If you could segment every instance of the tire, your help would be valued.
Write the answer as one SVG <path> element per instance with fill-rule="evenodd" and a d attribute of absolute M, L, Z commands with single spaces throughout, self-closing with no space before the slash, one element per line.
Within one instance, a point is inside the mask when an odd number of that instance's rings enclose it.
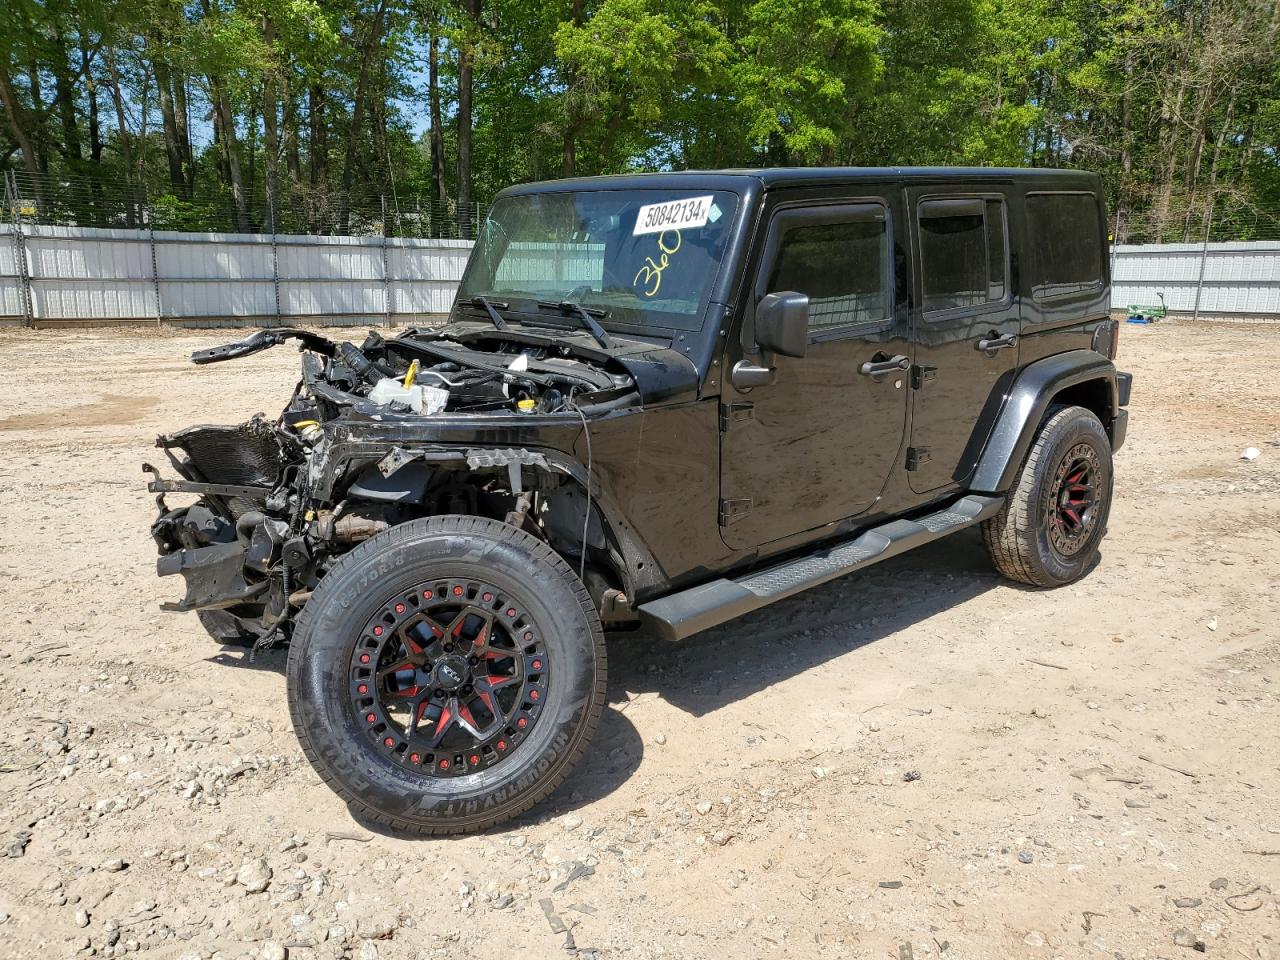
<path fill-rule="evenodd" d="M 601 623 L 586 589 L 565 561 L 540 540 L 505 523 L 478 517 L 444 516 L 410 521 L 370 538 L 341 558 L 322 580 L 297 620 L 286 667 L 288 699 L 295 732 L 311 765 L 357 815 L 398 832 L 437 835 L 478 831 L 508 820 L 536 805 L 562 782 L 584 752 L 596 728 L 605 697 L 606 656 Z M 483 721 L 494 733 L 482 744 L 473 734 Z M 514 695 L 493 689 L 495 679 L 516 688 Z M 388 666 L 407 654 L 425 662 Z M 461 674 L 466 674 L 464 686 L 443 690 Z M 458 738 L 476 744 L 454 750 Z M 509 670 L 509 677 L 486 676 L 494 671 Z M 410 702 L 404 718 L 392 712 Z M 431 734 L 445 738 L 438 746 L 431 743 Z"/>
<path fill-rule="evenodd" d="M 1010 579 L 1038 587 L 1060 587 L 1079 579 L 1092 565 L 1105 532 L 1113 495 L 1113 471 L 1111 443 L 1100 421 L 1090 410 L 1077 406 L 1051 408 L 1000 512 L 981 525 L 984 539 L 996 570 Z M 1079 528 L 1071 523 L 1072 514 L 1083 519 Z M 1076 469 L 1083 464 L 1088 470 L 1082 477 Z M 1088 498 L 1089 508 L 1079 507 Z M 1079 475 L 1076 485 L 1068 482 Z"/>

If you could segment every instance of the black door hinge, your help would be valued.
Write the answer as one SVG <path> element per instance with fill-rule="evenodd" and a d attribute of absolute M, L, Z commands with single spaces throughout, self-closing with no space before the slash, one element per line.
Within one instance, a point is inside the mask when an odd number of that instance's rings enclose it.
<path fill-rule="evenodd" d="M 918 390 L 927 382 L 935 379 L 937 371 L 937 366 L 921 365 L 913 365 L 911 373 L 911 380 L 912 388 Z"/>
<path fill-rule="evenodd" d="M 740 499 L 721 499 L 719 503 L 719 525 L 724 526 L 729 526 L 741 519 L 750 511 L 752 500 L 748 498 Z"/>
<path fill-rule="evenodd" d="M 727 432 L 734 423 L 752 420 L 754 415 L 754 403 L 747 401 L 725 403 L 720 406 L 720 432 Z"/>
<path fill-rule="evenodd" d="M 925 447 L 909 447 L 907 451 L 906 464 L 907 471 L 917 471 L 921 465 L 929 462 L 931 458 L 929 448 Z"/>

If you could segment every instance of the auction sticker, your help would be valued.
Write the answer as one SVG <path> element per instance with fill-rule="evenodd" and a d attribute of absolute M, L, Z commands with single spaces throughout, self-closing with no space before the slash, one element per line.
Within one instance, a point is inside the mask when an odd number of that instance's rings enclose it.
<path fill-rule="evenodd" d="M 706 225 L 713 203 L 713 196 L 709 195 L 640 206 L 632 235 L 659 233 L 666 230 L 679 230 L 700 228 Z"/>

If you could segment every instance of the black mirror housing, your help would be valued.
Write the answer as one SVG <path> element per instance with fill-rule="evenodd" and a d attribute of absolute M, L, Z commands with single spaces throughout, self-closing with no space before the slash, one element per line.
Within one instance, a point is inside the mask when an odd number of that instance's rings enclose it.
<path fill-rule="evenodd" d="M 759 301 L 755 314 L 755 339 L 763 349 L 791 357 L 803 357 L 807 351 L 809 318 L 809 297 L 802 293 L 786 291 L 768 294 Z"/>

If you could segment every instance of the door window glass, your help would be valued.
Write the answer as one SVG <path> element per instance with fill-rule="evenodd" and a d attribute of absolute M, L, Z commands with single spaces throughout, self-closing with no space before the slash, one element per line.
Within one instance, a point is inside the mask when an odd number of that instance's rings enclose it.
<path fill-rule="evenodd" d="M 1083 292 L 1097 288 L 1101 283 L 1103 240 L 1096 195 L 1078 192 L 1074 194 L 1032 194 L 1027 197 L 1028 231 L 1033 251 L 1031 273 L 1032 294 L 1038 300 Z"/>
<path fill-rule="evenodd" d="M 999 200 L 957 199 L 935 199 L 921 202 L 918 213 L 922 268 L 923 306 L 926 313 L 975 306 L 1005 299 L 1007 282 L 1007 259 L 1004 204 Z"/>
<path fill-rule="evenodd" d="M 881 208 L 876 207 L 874 215 L 840 222 L 814 222 L 806 216 L 780 218 L 780 238 L 767 292 L 793 291 L 805 294 L 810 298 L 810 329 L 815 331 L 885 320 L 890 314 L 890 262 L 888 227 Z"/>

